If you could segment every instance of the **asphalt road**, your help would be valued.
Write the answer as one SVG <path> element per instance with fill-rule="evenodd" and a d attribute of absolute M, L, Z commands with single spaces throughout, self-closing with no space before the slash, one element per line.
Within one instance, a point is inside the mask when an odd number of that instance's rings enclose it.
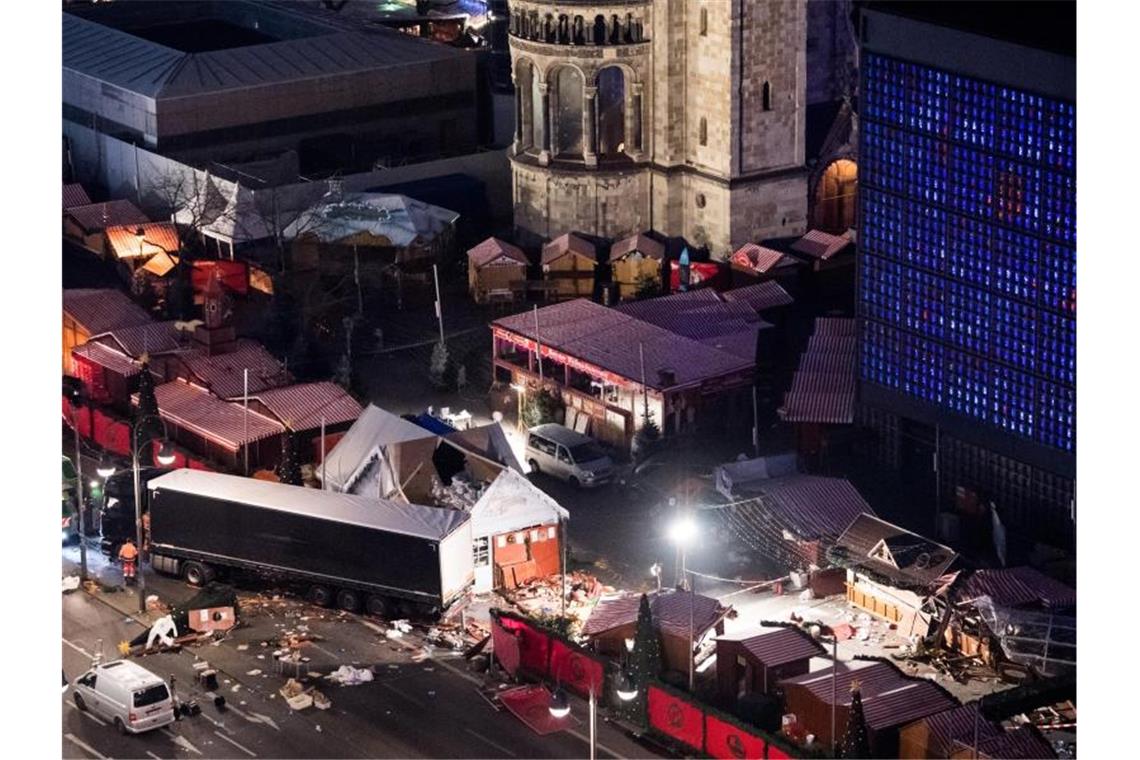
<path fill-rule="evenodd" d="M 69 758 L 323 758 L 327 757 L 568 758 L 588 756 L 586 704 L 577 701 L 572 709 L 581 722 L 576 729 L 540 737 L 507 711 L 498 711 L 478 692 L 481 678 L 469 673 L 459 655 L 436 651 L 431 658 L 416 664 L 407 649 L 377 635 L 360 616 L 324 610 L 287 598 L 274 609 L 243 614 L 243 625 L 218 644 L 138 658 L 138 662 L 162 677 L 175 676 L 178 697 L 198 700 L 202 714 L 140 736 L 121 736 L 103 720 L 75 708 L 70 690 L 63 697 L 63 756 Z M 135 637 L 144 627 L 128 615 L 133 597 L 127 593 L 91 594 L 79 590 L 63 595 L 63 668 L 70 680 L 83 674 L 100 645 L 108 660 L 117 658 L 117 642 Z M 321 680 L 318 687 L 333 701 L 330 710 L 291 711 L 276 692 L 286 678 L 273 671 L 272 649 L 260 643 L 300 624 L 322 638 L 304 649 L 308 670 L 325 674 L 346 663 L 375 668 L 376 681 L 346 688 Z M 658 756 L 599 718 L 599 758 Z M 219 711 L 213 704 L 213 695 L 194 685 L 193 664 L 199 657 L 219 669 L 219 693 L 227 698 L 227 710 Z M 148 577 L 149 590 L 167 601 L 184 599 L 194 592 L 175 579 Z M 106 581 L 115 581 L 118 570 L 92 557 L 92 569 Z M 64 573 L 74 572 L 75 549 L 65 551 Z"/>

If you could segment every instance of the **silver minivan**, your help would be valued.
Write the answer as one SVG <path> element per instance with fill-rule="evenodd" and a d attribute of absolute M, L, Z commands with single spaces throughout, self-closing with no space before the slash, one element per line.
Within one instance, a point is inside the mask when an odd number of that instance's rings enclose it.
<path fill-rule="evenodd" d="M 540 472 L 559 478 L 577 487 L 596 487 L 610 480 L 613 475 L 613 461 L 594 440 L 559 424 L 549 423 L 528 429 L 525 456 L 532 472 Z"/>
<path fill-rule="evenodd" d="M 81 710 L 88 710 L 112 722 L 120 733 L 139 733 L 167 725 L 175 721 L 175 706 L 169 689 L 164 680 L 132 661 L 120 660 L 97 665 L 74 681 L 73 696 L 76 706 Z"/>

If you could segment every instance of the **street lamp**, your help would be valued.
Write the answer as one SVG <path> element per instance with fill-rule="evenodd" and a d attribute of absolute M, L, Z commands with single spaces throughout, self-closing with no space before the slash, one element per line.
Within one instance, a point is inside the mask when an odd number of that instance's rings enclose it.
<path fill-rule="evenodd" d="M 569 698 L 564 688 L 559 685 L 551 695 L 548 707 L 550 715 L 556 719 L 561 719 L 567 717 L 571 710 Z M 589 691 L 589 726 L 590 760 L 595 760 L 596 756 L 597 736 L 597 698 L 592 684 Z M 617 680 L 617 695 L 623 701 L 629 701 L 635 698 L 638 694 L 635 681 L 624 669 Z"/>
<path fill-rule="evenodd" d="M 102 479 L 107 479 L 115 473 L 114 464 L 105 454 L 100 460 L 96 468 L 97 473 Z"/>
<path fill-rule="evenodd" d="M 661 583 L 662 567 L 659 562 L 656 562 L 649 568 L 651 576 L 656 579 L 657 591 L 661 592 Z"/>
<path fill-rule="evenodd" d="M 687 581 L 689 597 L 689 635 L 688 650 L 689 692 L 693 691 L 695 678 L 694 669 L 694 643 L 695 636 L 694 607 L 695 603 L 693 585 L 687 578 L 686 557 L 686 549 L 688 545 L 696 535 L 697 527 L 691 516 L 684 515 L 674 520 L 669 529 L 669 537 L 679 548 L 681 555 L 680 576 Z"/>
<path fill-rule="evenodd" d="M 570 712 L 570 705 L 568 696 L 563 688 L 560 686 L 552 693 L 549 704 L 549 711 L 552 717 L 559 719 L 566 717 Z"/>
<path fill-rule="evenodd" d="M 637 698 L 638 692 L 635 680 L 625 669 L 619 675 L 616 686 L 616 693 L 621 700 L 627 702 Z"/>
<path fill-rule="evenodd" d="M 162 442 L 155 458 L 160 465 L 169 465 L 175 461 L 173 446 L 169 443 L 165 422 L 159 415 L 147 414 L 135 420 L 131 425 L 132 441 L 132 465 L 135 508 L 137 545 L 139 553 L 136 581 L 138 592 L 138 608 L 140 613 L 146 612 L 145 597 L 145 577 L 142 566 L 143 532 L 142 507 L 140 478 L 140 435 L 143 431 L 144 423 L 156 419 L 162 424 L 163 430 Z M 154 440 L 148 438 L 148 443 Z"/>

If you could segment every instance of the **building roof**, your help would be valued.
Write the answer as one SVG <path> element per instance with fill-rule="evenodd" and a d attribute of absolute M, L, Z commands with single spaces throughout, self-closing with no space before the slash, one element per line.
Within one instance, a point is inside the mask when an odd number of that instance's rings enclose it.
<path fill-rule="evenodd" d="M 361 468 L 365 466 L 378 447 L 404 442 L 435 437 L 430 431 L 370 403 L 359 415 L 351 427 L 327 455 L 324 469 L 329 487 L 338 490 L 343 490 L 349 487 Z"/>
<path fill-rule="evenodd" d="M 1007 569 L 981 569 L 973 572 L 966 578 L 956 593 L 956 598 L 963 602 L 987 595 L 995 605 L 1006 607 L 1039 606 L 1056 611 L 1071 609 L 1076 606 L 1076 590 L 1049 577 L 1032 567 L 1023 566 Z"/>
<path fill-rule="evenodd" d="M 756 499 L 777 521 L 803 539 L 833 542 L 862 514 L 874 514 L 873 510 L 850 481 L 844 478 L 797 474 L 752 483 L 750 490 L 756 493 Z"/>
<path fill-rule="evenodd" d="M 797 627 L 780 627 L 762 628 L 759 632 L 717 637 L 719 641 L 736 641 L 755 658 L 767 667 L 775 667 L 817 656 L 826 656 L 825 648 Z"/>
<path fill-rule="evenodd" d="M 289 373 L 260 343 L 246 339 L 238 339 L 233 350 L 225 353 L 210 355 L 203 349 L 191 349 L 181 353 L 179 357 L 196 380 L 220 398 L 229 399 L 241 397 L 244 391 L 244 370 L 249 369 L 249 394 L 255 394 L 267 389 L 288 384 L 291 380 Z"/>
<path fill-rule="evenodd" d="M 586 258 L 596 263 L 596 249 L 593 244 L 572 233 L 565 233 L 544 245 L 542 251 L 541 262 L 544 266 L 554 261 L 569 253 L 575 254 Z"/>
<path fill-rule="evenodd" d="M 179 258 L 171 255 L 165 252 L 161 252 L 150 258 L 141 269 L 158 277 L 163 277 L 178 265 Z"/>
<path fill-rule="evenodd" d="M 132 203 L 128 200 L 121 199 L 98 203 L 73 206 L 66 209 L 65 214 L 87 233 L 91 233 L 120 225 L 139 225 L 149 222 L 148 217 Z"/>
<path fill-rule="evenodd" d="M 360 234 L 387 239 L 392 246 L 405 247 L 417 240 L 431 242 L 460 217 L 457 213 L 401 195 L 374 193 L 341 193 L 337 195 L 327 195 L 286 227 L 283 234 L 288 239 L 312 236 L 325 243 L 332 243 Z"/>
<path fill-rule="evenodd" d="M 65 211 L 74 207 L 82 207 L 92 203 L 86 191 L 80 183 L 62 184 L 62 206 Z"/>
<path fill-rule="evenodd" d="M 671 589 L 648 593 L 653 623 L 658 630 L 675 635 L 688 635 L 692 617 L 694 633 L 699 636 L 717 624 L 732 608 L 722 606 L 716 598 Z M 623 626 L 636 623 L 640 604 L 640 594 L 624 594 L 619 596 L 601 599 L 591 613 L 582 630 L 583 636 L 595 636 Z"/>
<path fill-rule="evenodd" d="M 463 511 L 396 502 L 372 497 L 365 497 L 199 470 L 180 469 L 149 481 L 148 487 L 152 492 L 167 490 L 202 494 L 258 506 L 262 508 L 399 533 L 434 540 L 442 540 L 464 525 L 470 518 Z"/>
<path fill-rule="evenodd" d="M 730 263 L 737 268 L 757 273 L 766 273 L 778 267 L 794 265 L 795 261 L 782 252 L 753 243 L 747 243 L 734 252 L 730 258 Z"/>
<path fill-rule="evenodd" d="M 908 586 L 927 587 L 936 582 L 957 558 L 957 554 L 950 548 L 874 516 L 873 514 L 859 514 L 839 538 L 829 555 L 834 561 L 845 566 L 862 568 L 900 585 Z"/>
<path fill-rule="evenodd" d="M 780 681 L 785 688 L 801 686 L 826 705 L 850 706 L 852 699 L 851 683 L 856 680 L 859 684 L 865 719 L 870 729 L 879 730 L 912 722 L 921 718 L 957 707 L 957 701 L 937 685 L 927 680 L 910 678 L 886 661 L 856 660 Z M 833 688 L 833 670 L 838 666 L 837 688 Z"/>
<path fill-rule="evenodd" d="M 979 740 L 985 740 L 1003 733 L 1001 728 L 980 714 L 978 710 L 977 701 L 927 716 L 920 719 L 927 727 L 930 737 L 943 750 L 942 755 L 948 757 L 956 740 L 972 741 L 976 729 Z"/>
<path fill-rule="evenodd" d="M 154 99 L 193 96 L 212 92 L 272 85 L 292 81 L 323 78 L 355 72 L 378 70 L 458 57 L 461 52 L 380 28 L 370 28 L 367 32 L 353 31 L 324 14 L 319 21 L 314 13 L 304 20 L 294 11 L 286 23 L 308 25 L 304 36 L 264 43 L 203 52 L 185 53 L 102 23 L 111 14 L 132 12 L 127 10 L 96 9 L 83 12 L 86 18 L 74 12 L 63 12 L 63 70 L 106 82 Z M 208 4 L 213 13 L 254 15 L 287 12 L 272 6 L 234 1 Z"/>
<path fill-rule="evenodd" d="M 1055 758 L 1056 754 L 1048 741 L 1033 727 L 1027 726 L 1007 731 L 1002 731 L 998 734 L 978 741 L 977 746 L 977 757 L 998 760 L 1041 760 L 1045 758 Z M 972 751 L 974 747 L 972 736 L 958 738 L 954 744 L 954 749 L 960 751 L 964 749 Z"/>
<path fill-rule="evenodd" d="M 91 336 L 90 340 L 110 344 L 131 358 L 138 359 L 145 353 L 154 355 L 176 351 L 182 347 L 182 338 L 173 321 L 162 321 L 115 328 L 99 334 Z"/>
<path fill-rule="evenodd" d="M 853 424 L 856 390 L 856 364 L 857 342 L 854 319 L 829 318 L 821 331 L 817 320 L 816 332 L 809 340 L 779 412 L 782 419 L 788 422 L 831 424 Z"/>
<path fill-rule="evenodd" d="M 247 418 L 244 408 L 239 404 L 223 401 L 204 389 L 191 383 L 179 379 L 156 386 L 155 392 L 160 414 L 167 422 L 202 436 L 234 452 L 243 445 L 284 433 L 284 428 L 279 422 L 250 409 Z M 131 398 L 137 403 L 138 393 Z"/>
<path fill-rule="evenodd" d="M 609 261 L 614 262 L 636 251 L 645 257 L 660 260 L 664 257 L 665 249 L 663 244 L 641 233 L 637 233 L 616 242 L 610 247 Z"/>
<path fill-rule="evenodd" d="M 123 224 L 106 228 L 105 235 L 110 249 L 118 259 L 148 257 L 163 252 L 176 254 L 180 249 L 180 242 L 176 226 L 168 222 L 147 222 L 142 224 Z M 141 241 L 139 235 L 140 229 L 143 234 Z"/>
<path fill-rule="evenodd" d="M 324 381 L 289 385 L 262 390 L 252 397 L 259 401 L 282 423 L 295 432 L 319 428 L 323 417 L 326 425 L 334 425 L 354 421 L 361 415 L 362 407 L 355 399 L 336 383 Z"/>
<path fill-rule="evenodd" d="M 758 331 L 773 326 L 762 319 L 749 304 L 742 302 L 725 302 L 714 290 L 705 288 L 620 304 L 614 307 L 618 311 L 721 350 L 727 351 L 749 360 L 755 361 Z"/>
<path fill-rule="evenodd" d="M 63 294 L 63 311 L 92 335 L 103 333 L 116 328 L 138 325 L 151 322 L 151 317 L 122 292 L 114 289 L 64 289 Z"/>
<path fill-rule="evenodd" d="M 837 236 L 820 230 L 811 230 L 790 246 L 793 250 L 818 260 L 827 261 L 848 247 L 852 242 L 850 236 L 846 234 Z"/>
<path fill-rule="evenodd" d="M 772 281 L 766 281 L 726 291 L 721 295 L 726 302 L 741 302 L 746 303 L 757 312 L 792 304 L 794 300 L 779 283 Z"/>
<path fill-rule="evenodd" d="M 586 299 L 575 299 L 537 309 L 537 335 L 535 312 L 531 311 L 494 320 L 494 326 L 531 340 L 538 339 L 545 351 L 552 349 L 611 373 L 627 382 L 640 384 L 641 372 L 639 347 L 643 348 L 646 386 L 660 390 L 695 384 L 717 377 L 752 369 L 756 361 L 678 334 L 628 314 L 596 304 Z M 666 382 L 670 372 L 674 382 Z"/>
<path fill-rule="evenodd" d="M 473 267 L 480 268 L 490 265 L 507 264 L 517 264 L 528 265 L 528 260 L 524 252 L 516 246 L 492 236 L 467 251 L 467 255 Z"/>
<path fill-rule="evenodd" d="M 132 377 L 140 372 L 142 366 L 129 356 L 113 347 L 94 342 L 89 342 L 72 350 L 73 356 L 81 357 L 123 377 Z"/>
<path fill-rule="evenodd" d="M 473 535 L 477 537 L 495 535 L 568 519 L 570 514 L 552 498 L 519 473 L 508 468 L 500 472 L 471 508 Z"/>

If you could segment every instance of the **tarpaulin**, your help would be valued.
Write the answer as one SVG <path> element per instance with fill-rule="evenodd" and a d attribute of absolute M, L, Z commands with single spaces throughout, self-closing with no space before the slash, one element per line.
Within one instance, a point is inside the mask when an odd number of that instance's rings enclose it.
<path fill-rule="evenodd" d="M 602 695 L 604 687 L 604 667 L 601 661 L 595 659 L 582 650 L 557 639 L 551 641 L 551 656 L 550 675 L 556 681 L 580 696 L 588 697 L 592 689 L 595 695 Z"/>
<path fill-rule="evenodd" d="M 655 685 L 650 685 L 648 689 L 648 707 L 649 721 L 651 728 L 684 744 L 699 752 L 703 751 L 704 745 L 703 738 L 704 712 L 697 707 Z"/>
<path fill-rule="evenodd" d="M 551 715 L 549 707 L 551 695 L 547 689 L 540 685 L 518 687 L 500 693 L 499 698 L 503 705 L 540 736 L 564 730 L 576 722 L 571 715 L 559 719 Z"/>
<path fill-rule="evenodd" d="M 498 616 L 497 621 L 506 631 L 513 634 L 517 637 L 519 653 L 519 666 L 530 673 L 541 677 L 546 675 L 548 671 L 549 655 L 549 636 L 522 620 L 512 617 Z"/>
<path fill-rule="evenodd" d="M 491 622 L 493 651 L 496 659 L 504 670 L 513 677 L 517 673 L 520 663 L 519 641 L 514 633 L 506 628 L 501 620 L 493 616 Z"/>
<path fill-rule="evenodd" d="M 75 412 L 74 422 L 78 430 L 81 437 L 89 440 L 92 436 L 92 423 L 90 407 L 79 407 Z M 63 406 L 62 411 L 64 420 L 70 426 L 73 420 L 73 411 L 71 402 L 67 397 L 63 397 Z"/>
<path fill-rule="evenodd" d="M 689 290 L 710 286 L 718 290 L 722 290 L 728 287 L 728 269 L 714 262 L 694 262 L 689 265 Z M 681 269 L 678 261 L 670 261 L 670 291 L 680 291 L 680 277 Z"/>
<path fill-rule="evenodd" d="M 243 295 L 247 294 L 249 279 L 247 266 L 244 262 L 230 261 L 201 260 L 192 262 L 193 266 L 191 273 L 192 286 L 196 295 L 201 295 L 205 290 L 212 274 L 216 269 L 223 285 L 232 291 Z"/>
<path fill-rule="evenodd" d="M 766 743 L 763 739 L 748 732 L 711 714 L 705 714 L 705 752 L 713 758 L 734 759 L 763 760 Z"/>

